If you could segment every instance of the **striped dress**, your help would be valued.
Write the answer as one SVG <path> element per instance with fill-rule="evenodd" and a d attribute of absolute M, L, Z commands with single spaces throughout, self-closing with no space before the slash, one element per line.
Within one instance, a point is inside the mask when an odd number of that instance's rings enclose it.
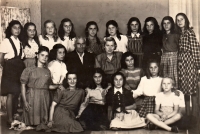
<path fill-rule="evenodd" d="M 52 82 L 51 80 L 51 76 L 50 72 L 47 68 L 33 67 L 27 67 L 23 72 L 20 79 L 22 84 L 26 84 L 27 89 L 26 92 L 26 98 L 27 102 L 31 105 L 31 107 L 29 111 L 26 111 L 24 107 L 23 112 L 23 116 L 22 114 L 23 122 L 27 125 L 35 125 L 44 124 L 48 122 L 48 116 L 50 105 L 49 87 L 49 86 Z"/>

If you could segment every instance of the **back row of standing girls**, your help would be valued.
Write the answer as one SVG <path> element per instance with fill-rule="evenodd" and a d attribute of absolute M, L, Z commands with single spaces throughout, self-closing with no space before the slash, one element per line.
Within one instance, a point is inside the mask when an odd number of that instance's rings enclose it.
<path fill-rule="evenodd" d="M 143 33 L 141 31 L 141 25 L 139 19 L 135 17 L 130 19 L 127 25 L 128 31 L 127 36 L 123 35 L 119 32 L 119 28 L 117 22 L 113 20 L 108 21 L 106 25 L 106 37 L 113 37 L 117 45 L 115 51 L 119 51 L 124 52 L 129 51 L 137 55 L 139 62 L 137 63 L 145 69 L 146 69 L 147 61 L 152 58 L 159 60 L 161 60 L 161 69 L 164 74 L 162 75 L 170 74 L 175 80 L 176 86 L 177 88 L 179 82 L 179 89 L 185 94 L 186 108 L 187 113 L 189 114 L 190 95 L 192 95 L 192 103 L 195 103 L 197 87 L 197 71 L 199 67 L 200 60 L 199 55 L 199 45 L 193 31 L 189 26 L 189 21 L 186 15 L 180 12 L 176 17 L 176 26 L 171 16 L 164 17 L 161 24 L 163 33 L 159 30 L 159 25 L 155 18 L 149 16 L 145 21 Z M 60 26 L 57 34 L 55 23 L 48 19 L 44 24 L 44 33 L 38 37 L 35 24 L 31 23 L 27 23 L 24 27 L 24 32 L 21 32 L 22 28 L 21 24 L 17 21 L 12 21 L 6 31 L 6 39 L 2 42 L 0 50 L 0 63 L 4 67 L 2 79 L 2 88 L 1 95 L 7 95 L 7 100 L 8 122 L 12 122 L 12 107 L 13 109 L 12 101 L 20 92 L 20 84 L 18 80 L 22 71 L 24 68 L 23 63 L 18 62 L 19 59 L 25 57 L 25 63 L 26 67 L 35 64 L 35 58 L 39 45 L 46 46 L 51 50 L 55 44 L 61 43 L 66 49 L 68 53 L 74 50 L 75 35 L 73 24 L 70 19 L 63 19 Z M 88 52 L 93 53 L 97 55 L 103 52 L 102 41 L 97 37 L 98 27 L 95 22 L 92 21 L 87 23 L 85 31 L 86 37 L 86 48 Z M 143 53 L 143 62 L 141 59 Z M 16 86 L 10 86 L 11 83 Z M 177 67 L 178 69 L 178 76 L 177 73 Z M 178 62 L 178 68 L 177 65 L 177 60 Z"/>

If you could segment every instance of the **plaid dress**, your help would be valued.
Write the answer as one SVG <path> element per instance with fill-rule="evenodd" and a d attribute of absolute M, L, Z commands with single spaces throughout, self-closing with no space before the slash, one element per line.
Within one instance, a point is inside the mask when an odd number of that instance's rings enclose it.
<path fill-rule="evenodd" d="M 179 40 L 179 44 L 178 63 L 178 75 L 179 89 L 185 94 L 191 95 L 196 93 L 197 92 L 198 76 L 198 70 L 200 67 L 200 49 L 199 42 L 198 44 L 194 31 L 191 29 L 187 29 L 189 30 L 185 30 L 181 35 Z"/>

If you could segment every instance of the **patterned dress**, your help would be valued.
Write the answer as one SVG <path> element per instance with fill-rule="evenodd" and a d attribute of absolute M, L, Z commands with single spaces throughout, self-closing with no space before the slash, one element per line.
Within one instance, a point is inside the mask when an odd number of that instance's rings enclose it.
<path fill-rule="evenodd" d="M 94 55 L 98 55 L 104 52 L 103 47 L 103 42 L 104 41 L 100 40 L 100 44 L 97 43 L 97 39 L 95 38 L 93 39 L 87 38 L 89 44 L 88 45 L 86 48 L 87 51 L 96 54 Z"/>
<path fill-rule="evenodd" d="M 49 86 L 52 82 L 51 79 L 51 75 L 49 70 L 45 68 L 35 67 L 29 67 L 25 69 L 24 70 L 20 79 L 22 84 L 26 84 L 27 89 L 26 94 L 26 98 L 27 102 L 31 105 L 31 107 L 29 111 L 26 111 L 24 107 L 23 112 L 23 116 L 22 114 L 23 122 L 27 125 L 35 125 L 44 124 L 48 122 L 50 103 L 49 89 L 48 91 Z"/>
<path fill-rule="evenodd" d="M 198 75 L 198 70 L 200 67 L 200 47 L 195 35 L 194 31 L 192 29 L 188 29 L 183 32 L 180 37 L 179 42 L 178 62 L 178 76 L 179 76 L 178 80 L 179 84 L 179 88 L 184 94 L 191 95 L 197 93 Z"/>
<path fill-rule="evenodd" d="M 128 36 L 128 45 L 127 47 L 128 51 L 132 52 L 135 56 L 136 54 L 137 59 L 136 64 L 135 62 L 136 67 L 142 67 L 142 61 L 143 57 L 142 46 L 143 44 L 142 37 L 139 33 L 135 35 Z"/>

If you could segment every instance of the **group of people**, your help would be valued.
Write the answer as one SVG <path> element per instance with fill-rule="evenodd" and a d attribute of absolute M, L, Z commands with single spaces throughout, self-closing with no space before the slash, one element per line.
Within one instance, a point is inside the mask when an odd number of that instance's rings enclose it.
<path fill-rule="evenodd" d="M 127 24 L 127 35 L 122 35 L 119 31 L 118 23 L 114 20 L 109 20 L 106 24 L 106 31 L 104 39 L 101 40 L 97 35 L 99 29 L 97 23 L 93 21 L 88 22 L 85 29 L 85 37 L 80 36 L 76 37 L 74 30 L 74 26 L 71 20 L 67 18 L 62 20 L 57 33 L 56 24 L 50 20 L 45 21 L 43 34 L 38 37 L 35 23 L 30 22 L 26 23 L 23 28 L 19 21 L 13 20 L 10 22 L 5 32 L 6 36 L 0 47 L 0 65 L 3 70 L 1 86 L 1 95 L 7 96 L 6 106 L 8 119 L 6 124 L 10 125 L 13 120 L 13 114 L 17 112 L 17 98 L 21 95 L 23 102 L 22 122 L 27 126 L 31 126 L 38 131 L 42 130 L 60 132 L 80 132 L 86 130 L 105 130 L 109 128 L 114 130 L 146 127 L 153 130 L 157 126 L 169 131 L 175 132 L 179 131 L 177 126 L 170 125 L 181 119 L 185 110 L 187 115 L 190 115 L 190 95 L 193 104 L 197 102 L 196 95 L 197 90 L 198 70 L 200 67 L 200 47 L 193 30 L 189 26 L 189 21 L 187 17 L 183 12 L 176 15 L 176 23 L 171 16 L 164 17 L 161 23 L 162 30 L 160 30 L 157 20 L 153 17 L 146 18 L 142 33 L 140 20 L 136 17 L 131 17 Z M 195 111 L 194 104 L 191 111 Z"/>

